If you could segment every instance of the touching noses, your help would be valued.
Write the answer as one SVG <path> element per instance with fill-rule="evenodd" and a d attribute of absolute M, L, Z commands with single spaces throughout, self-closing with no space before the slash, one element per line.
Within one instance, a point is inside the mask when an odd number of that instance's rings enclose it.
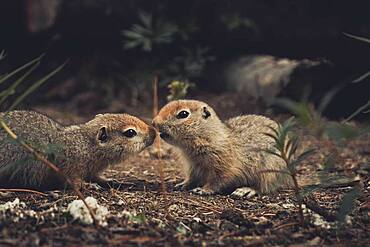
<path fill-rule="evenodd" d="M 158 130 L 159 127 L 161 122 L 161 118 L 158 116 L 156 116 L 152 121 L 152 125 Z"/>
<path fill-rule="evenodd" d="M 152 145 L 154 141 L 154 139 L 155 139 L 157 135 L 157 131 L 155 130 L 156 129 L 150 126 L 149 128 L 149 132 L 148 145 Z"/>

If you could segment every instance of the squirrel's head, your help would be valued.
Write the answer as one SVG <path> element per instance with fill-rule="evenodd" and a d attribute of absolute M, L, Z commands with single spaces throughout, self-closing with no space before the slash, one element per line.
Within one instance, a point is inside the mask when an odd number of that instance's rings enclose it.
<path fill-rule="evenodd" d="M 92 130 L 94 141 L 97 147 L 97 150 L 102 157 L 111 157 L 115 159 L 123 160 L 127 155 L 137 153 L 153 143 L 156 136 L 156 132 L 154 128 L 147 124 L 143 121 L 133 116 L 126 114 L 98 114 L 92 120 L 87 123 Z"/>
<path fill-rule="evenodd" d="M 218 129 L 222 124 L 215 112 L 210 106 L 203 102 L 195 100 L 176 100 L 178 101 L 173 101 L 164 106 L 153 120 L 153 125 L 159 130 L 161 138 L 167 142 L 174 145 L 185 148 L 193 146 L 202 145 L 202 142 L 206 143 L 208 139 L 212 137 L 212 133 Z"/>

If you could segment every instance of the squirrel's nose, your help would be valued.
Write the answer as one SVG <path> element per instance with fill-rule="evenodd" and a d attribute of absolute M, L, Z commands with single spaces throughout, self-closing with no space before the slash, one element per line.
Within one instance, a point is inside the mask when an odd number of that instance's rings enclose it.
<path fill-rule="evenodd" d="M 149 138 L 147 140 L 148 144 L 147 142 L 148 145 L 152 145 L 154 141 L 154 139 L 155 139 L 157 135 L 157 131 L 155 130 L 156 129 L 150 126 L 149 131 Z"/>
<path fill-rule="evenodd" d="M 157 129 L 158 129 L 160 124 L 161 120 L 159 116 L 156 116 L 152 121 L 152 125 Z"/>

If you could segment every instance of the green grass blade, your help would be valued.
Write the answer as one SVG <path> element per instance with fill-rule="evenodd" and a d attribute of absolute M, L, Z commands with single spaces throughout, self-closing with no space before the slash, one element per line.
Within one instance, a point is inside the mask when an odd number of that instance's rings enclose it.
<path fill-rule="evenodd" d="M 359 114 L 364 111 L 369 107 L 370 107 L 370 99 L 367 103 L 360 107 L 353 113 L 351 115 L 341 122 L 342 124 L 347 122 L 349 121 Z"/>
<path fill-rule="evenodd" d="M 40 61 L 36 61 L 38 62 L 32 66 L 27 72 L 18 79 L 6 90 L 0 95 L 0 107 L 10 95 L 14 93 L 14 91 L 24 80 L 26 78 L 37 68 L 40 63 Z"/>
<path fill-rule="evenodd" d="M 44 55 L 43 53 L 42 55 L 31 61 L 20 67 L 8 74 L 3 76 L 0 80 L 0 84 L 1 84 L 14 75 L 23 70 L 27 68 L 40 61 L 41 59 Z"/>
<path fill-rule="evenodd" d="M 271 138 L 276 142 L 277 141 L 277 137 L 275 135 L 268 133 L 261 133 Z"/>
<path fill-rule="evenodd" d="M 6 56 L 6 55 L 4 50 L 3 49 L 0 53 L 0 60 L 4 59 Z"/>
<path fill-rule="evenodd" d="M 30 87 L 21 95 L 17 98 L 13 104 L 9 107 L 9 111 L 13 110 L 16 106 L 20 103 L 30 94 L 39 87 L 50 78 L 55 74 L 58 72 L 65 66 L 67 62 L 65 62 L 57 68 L 41 79 L 39 80 Z"/>
<path fill-rule="evenodd" d="M 354 35 L 343 32 L 344 35 L 351 38 L 361 41 L 368 43 L 370 43 L 370 39 Z"/>

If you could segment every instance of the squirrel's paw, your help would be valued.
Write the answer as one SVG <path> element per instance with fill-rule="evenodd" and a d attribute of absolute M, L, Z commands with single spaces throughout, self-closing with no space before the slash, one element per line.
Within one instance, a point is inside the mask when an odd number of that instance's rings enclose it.
<path fill-rule="evenodd" d="M 191 192 L 198 195 L 211 195 L 215 194 L 215 191 L 214 191 L 210 189 L 198 187 L 193 189 L 192 188 Z"/>
<path fill-rule="evenodd" d="M 249 187 L 240 187 L 242 188 L 238 188 L 233 192 L 232 192 L 230 196 L 236 198 L 251 198 L 257 194 L 257 192 L 253 189 Z"/>
<path fill-rule="evenodd" d="M 86 183 L 85 188 L 83 189 L 92 190 L 98 190 L 96 191 L 101 190 L 103 189 L 103 187 L 99 185 L 100 184 L 93 182 L 89 182 L 91 183 Z"/>
<path fill-rule="evenodd" d="M 176 190 L 183 191 L 188 189 L 188 183 L 186 181 L 182 181 L 184 182 L 179 183 L 174 186 L 174 190 Z"/>
<path fill-rule="evenodd" d="M 108 179 L 104 177 L 94 177 L 90 179 L 90 182 L 95 183 L 101 188 L 99 189 L 105 188 L 103 189 L 107 189 L 116 188 L 114 189 L 120 188 L 122 184 L 118 181 L 114 179 Z"/>
<path fill-rule="evenodd" d="M 115 179 L 108 179 L 103 182 L 98 184 L 102 187 L 108 189 L 114 188 L 115 189 L 119 189 L 122 185 L 122 183 Z"/>

